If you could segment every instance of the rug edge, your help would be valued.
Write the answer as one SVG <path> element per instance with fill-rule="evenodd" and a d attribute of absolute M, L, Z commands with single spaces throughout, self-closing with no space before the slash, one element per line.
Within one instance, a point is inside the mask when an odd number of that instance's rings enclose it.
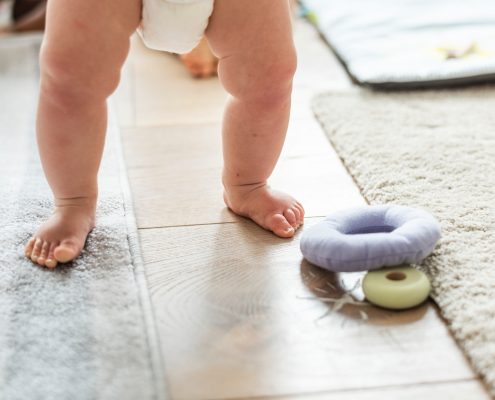
<path fill-rule="evenodd" d="M 132 195 L 131 189 L 126 167 L 122 142 L 122 138 L 120 128 L 114 111 L 115 107 L 113 102 L 110 98 L 109 103 L 109 120 L 108 129 L 113 130 L 116 140 L 115 145 L 118 159 L 120 184 L 122 192 L 127 232 L 128 234 L 129 249 L 134 268 L 133 267 L 134 276 L 139 294 L 139 299 L 143 314 L 143 318 L 147 336 L 147 341 L 149 348 L 149 353 L 153 375 L 157 400 L 166 400 L 168 392 L 165 382 L 165 369 L 162 360 L 162 354 L 156 322 L 145 272 L 144 264 L 141 251 Z"/>
<path fill-rule="evenodd" d="M 423 94 L 437 96 L 470 92 L 483 93 L 493 93 L 495 86 L 491 81 L 484 84 L 466 88 L 453 87 L 439 88 L 430 88 L 423 90 L 406 90 L 386 92 L 370 90 L 364 87 L 358 87 L 353 91 L 345 90 L 331 89 L 318 92 L 312 97 L 310 105 L 312 113 L 319 124 L 325 137 L 335 150 L 339 158 L 349 172 L 357 187 L 362 196 L 368 201 L 367 195 L 355 177 L 349 170 L 347 163 L 341 153 L 338 149 L 339 145 L 332 139 L 330 134 L 327 129 L 327 124 L 325 120 L 322 116 L 325 112 L 320 104 L 325 102 L 329 98 L 343 95 L 351 97 L 362 96 L 379 97 L 393 97 L 408 96 L 412 94 Z M 446 317 L 443 309 L 435 296 L 431 296 L 434 302 L 444 323 L 457 346 L 466 358 L 470 366 L 478 379 L 485 388 L 487 393 L 495 399 L 495 389 L 494 382 L 490 375 L 481 367 L 479 361 L 474 357 L 466 344 L 458 336 L 452 326 L 452 320 Z M 368 202 L 373 203 L 373 199 Z"/>

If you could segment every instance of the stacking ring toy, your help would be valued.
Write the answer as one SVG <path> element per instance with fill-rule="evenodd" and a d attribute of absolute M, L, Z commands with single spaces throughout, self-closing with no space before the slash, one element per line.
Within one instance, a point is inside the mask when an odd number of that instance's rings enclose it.
<path fill-rule="evenodd" d="M 432 252 L 440 237 L 441 232 L 439 224 L 435 218 L 425 211 L 409 207 L 394 205 L 378 205 L 361 207 L 333 214 L 306 231 L 301 238 L 300 247 L 305 258 L 310 262 L 320 267 L 337 272 L 345 272 L 371 270 L 386 266 L 394 266 L 406 263 L 419 263 Z"/>
<path fill-rule="evenodd" d="M 382 307 L 390 309 L 406 309 L 414 307 L 422 303 L 428 298 L 431 288 L 429 280 L 424 273 L 411 267 L 391 267 L 369 272 L 365 276 L 362 283 L 363 292 L 369 302 Z"/>

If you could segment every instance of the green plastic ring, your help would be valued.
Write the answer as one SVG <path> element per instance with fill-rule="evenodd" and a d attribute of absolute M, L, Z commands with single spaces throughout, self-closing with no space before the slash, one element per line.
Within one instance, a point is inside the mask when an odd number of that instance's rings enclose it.
<path fill-rule="evenodd" d="M 412 267 L 393 267 L 372 271 L 367 273 L 363 280 L 362 286 L 365 295 L 368 301 L 374 304 L 385 308 L 398 310 L 412 308 L 424 302 L 429 296 L 431 289 L 430 282 L 424 273 Z"/>

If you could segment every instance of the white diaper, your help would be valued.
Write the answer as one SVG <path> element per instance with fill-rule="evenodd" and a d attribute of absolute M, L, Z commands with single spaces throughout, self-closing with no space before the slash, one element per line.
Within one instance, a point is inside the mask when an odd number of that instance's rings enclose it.
<path fill-rule="evenodd" d="M 213 11 L 214 0 L 143 0 L 142 19 L 138 32 L 142 38 L 147 47 L 158 50 L 166 51 L 181 54 L 191 51 L 198 43 L 203 35 L 208 25 L 209 18 Z"/>

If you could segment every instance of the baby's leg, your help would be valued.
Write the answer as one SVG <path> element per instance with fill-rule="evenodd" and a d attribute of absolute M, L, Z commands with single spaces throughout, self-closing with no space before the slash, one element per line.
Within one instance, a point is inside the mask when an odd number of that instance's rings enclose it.
<path fill-rule="evenodd" d="M 97 175 L 103 148 L 107 119 L 106 100 L 118 84 L 121 67 L 128 53 L 130 36 L 139 24 L 141 9 L 141 0 L 49 0 L 48 5 L 46 31 L 41 53 L 41 77 L 37 127 L 37 137 L 42 164 L 49 184 L 53 192 L 55 207 L 53 215 L 35 233 L 26 246 L 26 255 L 40 265 L 55 267 L 58 262 L 67 262 L 77 257 L 81 252 L 88 234 L 94 225 L 97 190 Z"/>
<path fill-rule="evenodd" d="M 223 130 L 224 164 L 223 182 L 225 189 L 224 197 L 228 207 L 236 213 L 250 218 L 263 227 L 282 237 L 292 237 L 296 229 L 303 223 L 304 213 L 303 207 L 290 196 L 270 189 L 266 183 L 275 166 L 284 142 L 289 118 L 293 75 L 296 68 L 296 56 L 292 37 L 290 5 L 288 0 L 215 0 L 215 7 L 206 35 L 214 52 L 219 58 L 219 76 L 225 88 L 231 95 L 225 114 Z"/>

